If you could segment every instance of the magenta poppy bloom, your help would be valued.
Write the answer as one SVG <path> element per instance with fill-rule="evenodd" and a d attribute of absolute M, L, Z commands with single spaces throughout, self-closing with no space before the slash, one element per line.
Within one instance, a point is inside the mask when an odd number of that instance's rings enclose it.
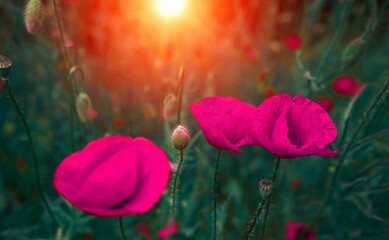
<path fill-rule="evenodd" d="M 357 95 L 363 88 L 365 84 L 358 82 L 356 82 L 354 77 L 350 75 L 346 75 L 344 76 L 340 76 L 335 79 L 332 84 L 333 91 L 339 94 L 344 96 L 353 97 Z"/>
<path fill-rule="evenodd" d="M 54 186 L 58 193 L 71 203 L 75 207 L 87 213 L 98 216 L 105 217 L 116 217 L 134 214 L 141 214 L 149 210 L 156 204 L 167 187 L 170 173 L 169 161 L 167 156 L 164 151 L 147 139 L 141 137 L 133 138 L 116 135 L 97 139 L 88 144 L 83 150 L 76 152 L 65 158 L 57 168 L 54 175 Z"/>
<path fill-rule="evenodd" d="M 285 239 L 288 240 L 297 240 L 301 239 L 308 240 L 315 240 L 316 238 L 316 234 L 313 228 L 309 227 L 308 225 L 296 222 L 289 222 L 286 224 L 286 228 Z"/>
<path fill-rule="evenodd" d="M 205 98 L 202 103 L 193 102 L 191 105 L 191 110 L 202 130 L 208 143 L 216 148 L 224 149 L 238 153 L 238 154 L 243 153 L 238 147 L 244 145 L 260 145 L 259 141 L 254 137 L 249 134 L 249 131 L 252 126 L 251 122 L 251 118 L 257 109 L 253 106 L 231 97 L 219 96 L 213 96 L 215 97 Z"/>
<path fill-rule="evenodd" d="M 296 51 L 300 49 L 303 43 L 303 39 L 297 34 L 289 34 L 284 37 L 284 42 L 285 48 L 289 51 Z"/>
<path fill-rule="evenodd" d="M 161 228 L 157 233 L 157 237 L 161 239 L 164 239 L 169 237 L 177 233 L 178 229 L 178 225 L 177 221 L 173 219 L 173 220 L 170 221 L 167 226 Z"/>
<path fill-rule="evenodd" d="M 324 148 L 336 139 L 337 129 L 326 111 L 318 104 L 304 97 L 297 95 L 292 99 L 288 94 L 280 94 L 264 101 L 257 109 L 252 121 L 252 126 L 251 134 L 257 138 L 259 142 L 277 157 L 287 159 L 300 157 L 306 155 L 319 155 L 329 157 L 334 156 L 339 152 Z"/>

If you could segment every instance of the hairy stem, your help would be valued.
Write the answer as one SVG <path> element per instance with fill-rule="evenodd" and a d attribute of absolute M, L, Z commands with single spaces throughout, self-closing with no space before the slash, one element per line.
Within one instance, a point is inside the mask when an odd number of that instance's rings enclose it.
<path fill-rule="evenodd" d="M 261 214 L 262 213 L 264 204 L 266 199 L 262 199 L 258 205 L 258 207 L 255 215 L 250 224 L 249 228 L 245 232 L 242 237 L 243 239 L 248 240 L 249 240 L 251 235 L 254 233 L 255 227 Z"/>
<path fill-rule="evenodd" d="M 216 162 L 214 176 L 213 195 L 213 199 L 212 197 L 213 203 L 213 224 L 212 239 L 215 240 L 217 239 L 217 207 L 216 200 L 218 181 L 217 183 L 217 178 L 219 163 L 220 161 L 221 149 L 218 149 L 217 157 Z"/>
<path fill-rule="evenodd" d="M 271 198 L 273 194 L 273 192 L 268 196 L 267 201 L 268 201 L 266 207 L 264 214 L 263 224 L 262 225 L 262 229 L 261 240 L 263 240 L 264 239 L 266 223 L 267 221 L 267 217 L 269 210 L 270 206 Z M 275 184 L 276 179 L 280 163 L 280 158 L 276 158 L 274 164 L 274 170 L 273 174 L 272 179 L 273 184 Z"/>
<path fill-rule="evenodd" d="M 9 82 L 9 79 L 4 79 L 4 84 L 6 89 L 7 89 L 10 99 L 18 113 L 21 120 L 22 120 L 25 130 L 27 134 L 29 143 L 31 148 L 32 155 L 34 163 L 35 172 L 38 188 L 39 193 L 42 199 L 43 203 L 49 214 L 55 223 L 58 223 L 50 206 L 43 192 L 43 190 L 41 184 L 39 168 L 38 161 L 36 154 L 34 145 L 32 139 L 31 133 L 25 117 L 16 101 L 13 93 L 12 88 Z"/>
<path fill-rule="evenodd" d="M 178 151 L 180 152 L 178 165 L 176 173 L 174 177 L 173 185 L 172 202 L 171 217 L 174 218 L 176 213 L 176 205 L 178 188 L 180 173 L 181 172 L 184 160 L 184 151 L 182 150 Z"/>

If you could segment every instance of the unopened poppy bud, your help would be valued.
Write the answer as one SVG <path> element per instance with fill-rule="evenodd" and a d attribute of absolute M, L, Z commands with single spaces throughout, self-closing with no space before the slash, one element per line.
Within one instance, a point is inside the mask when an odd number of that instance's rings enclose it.
<path fill-rule="evenodd" d="M 44 12 L 43 5 L 41 1 L 42 0 L 30 0 L 27 4 L 27 6 L 25 10 L 25 22 L 27 30 L 30 33 L 37 33 L 39 30 L 43 22 L 44 16 Z"/>
<path fill-rule="evenodd" d="M 361 39 L 357 39 L 352 41 L 347 45 L 342 54 L 342 65 L 347 67 L 352 65 L 357 62 L 358 59 L 362 53 L 363 48 L 364 44 L 364 41 L 359 40 Z"/>
<path fill-rule="evenodd" d="M 5 56 L 1 56 L 0 54 L 0 69 L 1 77 L 5 79 L 7 79 L 9 76 L 11 69 L 12 63 L 11 59 Z"/>
<path fill-rule="evenodd" d="M 165 98 L 163 102 L 162 114 L 165 119 L 169 119 L 170 118 L 176 114 L 178 109 L 178 99 L 175 94 L 171 93 L 165 97 Z"/>
<path fill-rule="evenodd" d="M 184 127 L 180 125 L 181 126 L 175 127 L 177 128 L 173 131 L 171 139 L 172 144 L 176 149 L 181 151 L 185 149 L 189 144 L 190 140 L 190 136 L 188 130 Z"/>
<path fill-rule="evenodd" d="M 274 187 L 274 185 L 272 181 L 268 179 L 261 179 L 258 184 L 260 193 L 263 199 L 265 199 L 271 194 L 272 190 Z"/>
<path fill-rule="evenodd" d="M 81 92 L 77 97 L 76 102 L 76 107 L 77 113 L 81 121 L 85 123 L 86 122 L 88 121 L 89 117 L 88 113 L 92 108 L 92 104 L 91 100 L 88 95 L 84 92 Z"/>

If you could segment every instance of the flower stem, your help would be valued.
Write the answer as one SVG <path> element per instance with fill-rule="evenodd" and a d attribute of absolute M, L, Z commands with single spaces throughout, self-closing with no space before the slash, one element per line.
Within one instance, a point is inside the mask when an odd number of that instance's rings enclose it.
<path fill-rule="evenodd" d="M 337 179 L 340 175 L 342 165 L 347 155 L 351 149 L 355 140 L 359 133 L 367 123 L 371 116 L 374 112 L 376 107 L 389 93 L 389 79 L 384 84 L 379 93 L 373 101 L 369 106 L 362 119 L 348 142 L 339 160 L 336 165 L 334 174 L 331 177 L 330 181 L 329 188 L 320 207 L 316 215 L 316 221 L 318 221 L 321 214 L 328 202 L 331 198 L 333 194 L 334 190 L 335 183 Z"/>
<path fill-rule="evenodd" d="M 267 201 L 268 201 L 266 206 L 264 218 L 262 226 L 262 230 L 261 239 L 262 240 L 264 239 L 265 229 L 266 225 L 267 217 L 269 210 L 270 206 L 271 198 L 273 194 L 273 192 L 268 196 Z M 273 184 L 275 184 L 276 179 L 280 163 L 280 158 L 276 158 L 275 160 L 274 167 L 275 165 L 273 174 L 272 179 Z"/>
<path fill-rule="evenodd" d="M 261 214 L 262 213 L 264 204 L 266 199 L 262 199 L 258 205 L 257 211 L 253 219 L 252 220 L 248 229 L 244 234 L 242 237 L 244 239 L 249 240 L 250 237 L 253 233 L 255 229 L 255 227 Z"/>
<path fill-rule="evenodd" d="M 176 96 L 178 93 L 178 103 L 177 120 L 177 125 L 180 125 L 181 121 L 181 111 L 182 99 L 184 83 L 184 68 L 185 67 L 181 66 L 179 72 L 179 81 L 177 89 L 177 91 Z"/>
<path fill-rule="evenodd" d="M 340 37 L 341 34 L 344 27 L 345 22 L 351 7 L 352 1 L 354 0 L 348 0 L 344 5 L 342 10 L 340 19 L 338 24 L 336 25 L 338 26 L 336 30 L 335 34 L 328 45 L 324 54 L 319 64 L 319 66 L 314 78 L 315 79 L 319 78 L 327 63 L 329 57 L 336 43 Z"/>
<path fill-rule="evenodd" d="M 119 219 L 120 228 L 123 240 L 127 240 L 127 238 L 124 230 L 123 223 L 123 219 L 121 218 L 124 218 L 120 216 Z"/>
<path fill-rule="evenodd" d="M 217 239 L 217 208 L 216 199 L 218 182 L 217 181 L 217 176 L 220 159 L 221 151 L 221 149 L 218 149 L 217 157 L 216 162 L 214 176 L 213 195 L 213 199 L 212 197 L 213 203 L 213 226 L 212 239 L 215 240 Z"/>
<path fill-rule="evenodd" d="M 174 179 L 173 185 L 172 202 L 171 217 L 174 218 L 176 213 L 176 206 L 178 187 L 179 179 L 183 164 L 184 160 L 184 151 L 182 150 L 180 150 L 179 160 L 177 170 Z"/>
<path fill-rule="evenodd" d="M 369 0 L 370 10 L 370 18 L 368 26 L 364 32 L 361 38 L 361 42 L 364 42 L 367 38 L 372 30 L 373 27 L 376 20 L 376 14 L 377 8 L 376 1 L 374 0 Z"/>
<path fill-rule="evenodd" d="M 7 89 L 9 96 L 22 121 L 26 131 L 31 149 L 33 159 L 34 163 L 35 172 L 38 188 L 39 193 L 42 199 L 43 203 L 49 214 L 55 223 L 58 223 L 50 206 L 43 192 L 41 184 L 40 175 L 38 164 L 38 160 L 36 155 L 34 146 L 30 130 L 26 120 L 19 106 L 16 101 L 8 78 L 7 79 L 3 79 L 4 84 L 6 89 Z"/>

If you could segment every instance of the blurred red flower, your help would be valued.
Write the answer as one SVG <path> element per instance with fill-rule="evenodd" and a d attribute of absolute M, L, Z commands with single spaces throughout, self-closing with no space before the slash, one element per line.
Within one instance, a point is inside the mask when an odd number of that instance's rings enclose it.
<path fill-rule="evenodd" d="M 285 48 L 289 51 L 296 51 L 300 49 L 303 43 L 303 39 L 297 34 L 289 34 L 284 37 L 284 42 Z"/>
<path fill-rule="evenodd" d="M 316 238 L 316 234 L 313 228 L 309 227 L 308 225 L 296 222 L 291 222 L 293 221 L 286 223 L 286 228 L 285 239 L 288 240 L 301 240 L 299 239 L 306 240 L 315 240 Z"/>
<path fill-rule="evenodd" d="M 58 193 L 71 203 L 75 207 L 87 213 L 98 216 L 105 217 L 116 217 L 134 214 L 141 214 L 149 210 L 156 204 L 167 187 L 170 174 L 169 160 L 165 152 L 149 140 L 141 137 L 133 138 L 116 135 L 102 138 L 93 141 L 86 146 L 83 150 L 76 152 L 65 158 L 57 168 L 54 175 L 54 186 Z"/>
<path fill-rule="evenodd" d="M 178 228 L 178 224 L 176 220 L 174 220 L 174 219 L 170 221 L 167 226 L 163 227 L 158 231 L 157 236 L 158 238 L 163 239 L 168 238 L 173 235 L 177 233 Z"/>
<path fill-rule="evenodd" d="M 329 96 L 323 96 L 325 97 L 321 97 L 316 100 L 316 103 L 320 105 L 320 106 L 328 112 L 332 110 L 334 106 L 334 100 Z"/>
<path fill-rule="evenodd" d="M 151 232 L 150 228 L 147 224 L 142 222 L 138 222 L 136 225 L 136 228 L 139 233 L 144 236 L 146 240 L 150 240 L 151 238 Z"/>
<path fill-rule="evenodd" d="M 338 93 L 340 95 L 351 97 L 355 96 L 363 89 L 364 85 L 363 83 L 357 82 L 356 82 L 354 77 L 350 75 L 343 75 L 345 76 L 340 76 L 335 79 L 332 84 L 332 88 L 334 92 Z"/>

